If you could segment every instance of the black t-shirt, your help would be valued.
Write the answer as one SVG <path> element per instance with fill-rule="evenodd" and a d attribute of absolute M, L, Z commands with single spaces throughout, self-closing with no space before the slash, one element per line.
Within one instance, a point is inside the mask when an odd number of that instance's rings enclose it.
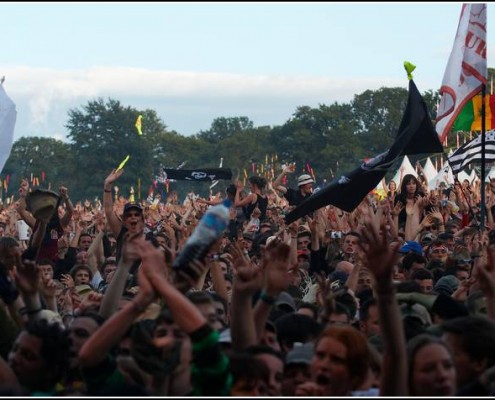
<path fill-rule="evenodd" d="M 264 221 L 266 218 L 266 211 L 268 204 L 268 198 L 256 194 L 257 198 L 256 202 L 255 203 L 251 203 L 244 207 L 244 211 L 245 213 L 246 219 L 250 219 L 252 213 L 255 208 L 258 207 L 261 213 L 260 217 L 260 221 Z"/>
<path fill-rule="evenodd" d="M 295 190 L 291 188 L 287 188 L 287 192 L 283 195 L 288 201 L 290 206 L 297 206 L 303 201 L 308 198 L 311 194 L 308 194 L 304 196 L 299 189 Z"/>

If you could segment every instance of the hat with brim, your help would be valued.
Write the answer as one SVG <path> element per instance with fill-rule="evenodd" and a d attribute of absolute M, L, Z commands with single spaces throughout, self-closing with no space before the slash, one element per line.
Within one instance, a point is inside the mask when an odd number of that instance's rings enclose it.
<path fill-rule="evenodd" d="M 298 177 L 298 186 L 302 186 L 307 184 L 311 184 L 315 182 L 314 181 L 313 179 L 310 175 L 304 174 Z"/>
<path fill-rule="evenodd" d="M 40 189 L 36 189 L 27 194 L 26 199 L 26 208 L 36 219 L 41 220 L 48 221 L 53 215 L 57 207 L 59 199 L 59 195 L 56 193 L 48 190 Z"/>

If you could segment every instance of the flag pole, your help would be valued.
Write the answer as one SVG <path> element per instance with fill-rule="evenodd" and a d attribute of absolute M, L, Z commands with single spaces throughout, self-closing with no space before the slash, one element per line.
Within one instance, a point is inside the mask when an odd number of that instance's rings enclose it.
<path fill-rule="evenodd" d="M 483 232 L 485 225 L 485 133 L 486 129 L 485 112 L 486 112 L 485 107 L 486 84 L 482 84 L 481 93 L 482 97 L 481 112 L 481 133 L 482 137 L 481 144 L 481 219 L 480 228 Z"/>

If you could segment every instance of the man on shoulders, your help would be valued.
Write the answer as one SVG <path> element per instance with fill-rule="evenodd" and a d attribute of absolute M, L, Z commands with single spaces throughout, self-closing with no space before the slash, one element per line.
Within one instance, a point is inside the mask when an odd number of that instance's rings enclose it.
<path fill-rule="evenodd" d="M 297 190 L 291 188 L 287 188 L 281 184 L 283 177 L 290 173 L 293 173 L 295 170 L 295 163 L 293 163 L 288 165 L 284 168 L 282 173 L 276 178 L 272 185 L 274 189 L 280 191 L 288 201 L 290 206 L 298 206 L 301 202 L 313 194 L 313 188 L 312 186 L 314 182 L 313 178 L 307 174 L 300 175 L 297 180 L 298 188 Z"/>

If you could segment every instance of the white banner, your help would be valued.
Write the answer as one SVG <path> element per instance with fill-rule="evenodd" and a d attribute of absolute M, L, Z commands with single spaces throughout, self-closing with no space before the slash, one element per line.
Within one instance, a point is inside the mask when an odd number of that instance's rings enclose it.
<path fill-rule="evenodd" d="M 487 5 L 483 3 L 470 4 L 463 4 L 455 41 L 445 72 L 440 90 L 441 100 L 438 107 L 436 127 L 441 143 L 444 143 L 446 137 L 460 112 L 464 106 L 473 96 L 481 91 L 482 84 L 486 84 L 487 78 L 486 53 L 487 49 L 486 36 L 486 17 Z"/>
<path fill-rule="evenodd" d="M 0 83 L 0 174 L 10 154 L 12 148 L 13 142 L 14 127 L 15 125 L 17 113 L 15 104 L 7 95 L 2 85 Z"/>

